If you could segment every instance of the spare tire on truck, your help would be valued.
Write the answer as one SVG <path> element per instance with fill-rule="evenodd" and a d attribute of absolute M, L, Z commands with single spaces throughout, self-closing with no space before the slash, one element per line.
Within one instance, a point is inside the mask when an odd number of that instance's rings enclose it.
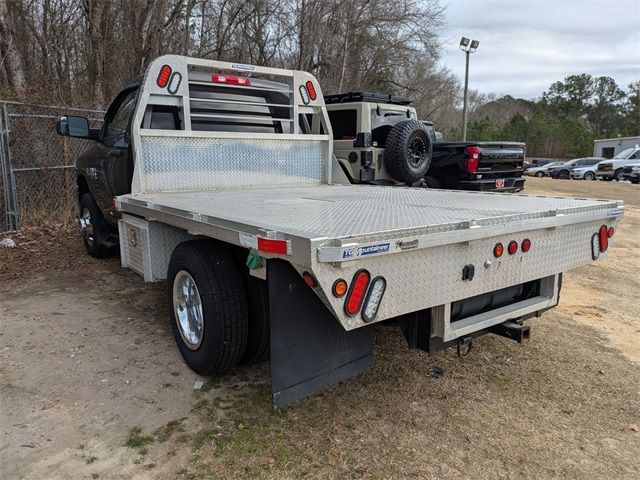
<path fill-rule="evenodd" d="M 416 120 L 412 119 L 397 123 L 391 130 L 387 138 L 384 159 L 385 166 L 390 175 L 396 180 L 407 184 L 411 184 L 424 177 L 430 165 L 433 149 L 432 140 L 428 131 Z"/>

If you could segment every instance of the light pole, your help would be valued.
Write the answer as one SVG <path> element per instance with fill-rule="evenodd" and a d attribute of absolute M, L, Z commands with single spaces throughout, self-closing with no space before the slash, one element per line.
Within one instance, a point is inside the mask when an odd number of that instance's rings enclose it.
<path fill-rule="evenodd" d="M 479 45 L 479 41 L 470 39 L 462 36 L 460 43 L 459 48 L 464 52 L 466 57 L 465 74 L 464 93 L 463 110 L 463 136 L 462 140 L 466 142 L 467 130 L 467 105 L 468 85 L 469 65 L 469 61 L 470 53 L 474 53 L 477 49 Z"/>

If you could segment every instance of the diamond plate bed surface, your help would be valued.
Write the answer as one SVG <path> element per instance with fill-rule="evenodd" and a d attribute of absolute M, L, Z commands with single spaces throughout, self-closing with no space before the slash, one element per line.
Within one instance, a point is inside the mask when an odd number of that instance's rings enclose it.
<path fill-rule="evenodd" d="M 317 185 L 304 187 L 209 191 L 148 193 L 135 195 L 135 200 L 146 202 L 152 207 L 165 207 L 264 228 L 312 239 L 323 237 L 341 238 L 422 227 L 425 233 L 455 230 L 461 222 L 474 221 L 481 225 L 492 225 L 527 219 L 549 216 L 551 211 L 561 214 L 566 214 L 611 209 L 618 205 L 618 201 L 574 198 L 533 196 L 526 195 L 370 186 Z"/>

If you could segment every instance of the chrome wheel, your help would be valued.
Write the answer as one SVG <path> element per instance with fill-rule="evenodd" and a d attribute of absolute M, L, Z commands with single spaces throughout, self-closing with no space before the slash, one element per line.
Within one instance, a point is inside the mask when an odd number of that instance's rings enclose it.
<path fill-rule="evenodd" d="M 79 221 L 83 236 L 85 240 L 89 246 L 93 246 L 94 242 L 94 230 L 89 209 L 87 208 L 83 208 Z"/>
<path fill-rule="evenodd" d="M 175 320 L 181 337 L 187 347 L 192 350 L 197 350 L 203 341 L 204 323 L 202 301 L 196 283 L 190 274 L 184 270 L 180 270 L 175 276 L 173 284 L 173 304 Z"/>

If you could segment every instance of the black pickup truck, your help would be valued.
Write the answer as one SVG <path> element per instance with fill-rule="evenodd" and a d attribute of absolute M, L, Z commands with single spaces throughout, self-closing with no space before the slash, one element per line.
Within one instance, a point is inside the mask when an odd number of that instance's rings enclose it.
<path fill-rule="evenodd" d="M 413 102 L 409 98 L 371 92 L 349 92 L 324 96 L 333 131 L 335 155 L 348 178 L 354 183 L 392 184 L 468 190 L 519 191 L 524 188 L 523 167 L 525 155 L 525 144 L 514 142 L 443 142 L 441 136 L 435 133 L 432 122 L 418 120 L 416 110 L 409 105 Z"/>

